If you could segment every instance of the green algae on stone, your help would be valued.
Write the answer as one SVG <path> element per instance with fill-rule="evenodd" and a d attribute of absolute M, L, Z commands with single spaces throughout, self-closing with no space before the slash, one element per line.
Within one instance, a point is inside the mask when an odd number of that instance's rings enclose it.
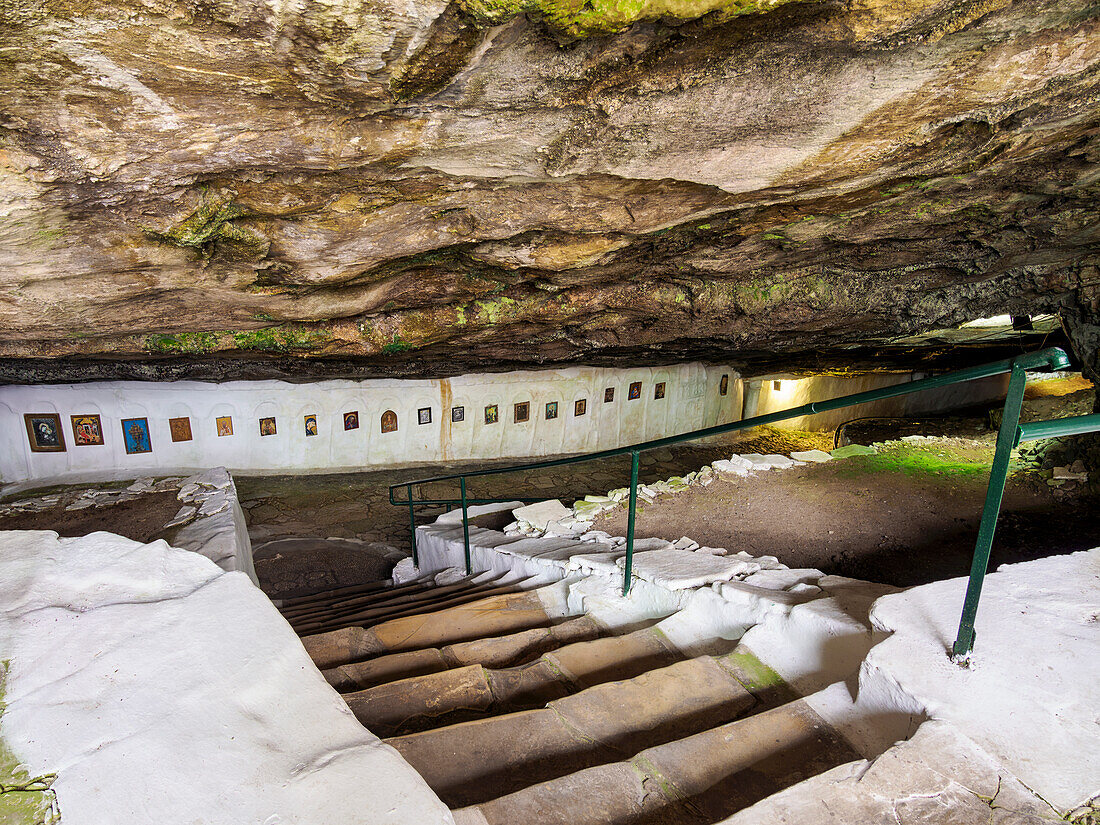
<path fill-rule="evenodd" d="M 156 241 L 178 247 L 196 249 L 205 257 L 212 255 L 216 244 L 220 242 L 233 254 L 245 257 L 254 258 L 266 256 L 269 246 L 267 239 L 252 231 L 232 222 L 237 219 L 250 216 L 250 211 L 241 205 L 234 203 L 231 197 L 223 195 L 211 197 L 204 194 L 202 203 L 191 215 L 163 231 L 146 229 L 146 235 Z"/>
<path fill-rule="evenodd" d="M 51 786 L 56 777 L 52 774 L 32 777 L 0 737 L 0 823 L 7 825 L 54 825 L 61 822 L 57 801 Z M 4 691 L 8 662 L 0 662 L 0 722 L 5 711 Z"/>
<path fill-rule="evenodd" d="M 489 26 L 499 25 L 520 14 L 528 14 L 541 19 L 556 33 L 571 40 L 618 32 L 638 22 L 665 19 L 692 20 L 714 13 L 718 22 L 747 14 L 763 13 L 785 4 L 802 0 L 459 0 L 462 9 L 477 22 Z"/>

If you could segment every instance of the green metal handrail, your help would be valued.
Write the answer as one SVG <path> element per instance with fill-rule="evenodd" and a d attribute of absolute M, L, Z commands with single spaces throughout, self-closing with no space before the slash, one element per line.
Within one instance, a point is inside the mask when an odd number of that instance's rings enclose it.
<path fill-rule="evenodd" d="M 1089 415 L 1019 424 L 1018 420 L 1023 397 L 1023 380 L 1018 380 L 1014 371 L 1005 405 L 1005 416 L 998 434 L 997 446 L 985 503 L 958 633 L 952 648 L 952 657 L 958 664 L 966 663 L 973 649 L 975 634 L 974 623 L 994 536 L 1007 475 L 1010 453 L 1020 442 L 1100 431 L 1100 414 Z M 1011 426 L 1005 426 L 1010 413 L 1012 417 Z"/>
<path fill-rule="evenodd" d="M 553 467 L 625 455 L 631 455 L 631 476 L 624 570 L 623 594 L 628 594 L 631 586 L 635 523 L 640 453 L 645 451 L 752 428 L 802 416 L 815 414 L 1007 373 L 1010 378 L 975 554 L 959 639 L 955 644 L 955 655 L 959 656 L 960 643 L 965 637 L 967 654 L 973 645 L 973 617 L 976 613 L 978 596 L 986 569 L 997 515 L 1003 495 L 1011 449 L 1015 446 L 1027 371 L 1065 369 L 1070 360 L 1062 349 L 1054 347 L 1016 357 L 887 387 L 839 397 L 720 425 L 616 448 L 573 456 L 436 476 L 396 484 L 389 486 L 389 501 L 394 506 L 408 506 L 414 566 L 419 563 L 416 541 L 415 506 L 461 506 L 464 532 L 464 551 L 467 574 L 472 572 L 467 508 L 475 504 L 542 500 L 516 497 L 471 499 L 467 496 L 466 482 L 469 478 Z M 444 499 L 413 499 L 413 486 L 453 480 L 459 480 L 461 497 Z M 401 500 L 395 499 L 395 490 L 404 487 L 407 495 Z"/>

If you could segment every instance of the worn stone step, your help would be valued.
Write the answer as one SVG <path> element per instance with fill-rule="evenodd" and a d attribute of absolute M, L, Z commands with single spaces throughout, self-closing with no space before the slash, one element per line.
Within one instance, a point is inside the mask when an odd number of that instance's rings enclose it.
<path fill-rule="evenodd" d="M 362 690 L 388 682 L 472 664 L 479 664 L 493 668 L 504 668 L 523 664 L 544 653 L 569 643 L 595 638 L 606 633 L 599 624 L 587 616 L 581 616 L 549 627 L 532 629 L 506 635 L 459 643 L 441 648 L 430 648 L 384 655 L 362 662 L 345 665 L 323 671 L 325 678 L 333 687 L 342 692 Z"/>
<path fill-rule="evenodd" d="M 512 668 L 490 669 L 477 665 L 483 672 L 476 677 L 465 667 L 345 694 L 345 699 L 359 720 L 370 730 L 380 736 L 421 730 L 444 723 L 453 724 L 466 718 L 491 712 L 497 714 L 532 708 L 585 687 L 616 679 L 630 678 L 684 657 L 655 627 L 616 637 L 608 637 L 570 644 L 543 655 L 536 661 Z M 477 681 L 476 690 L 470 680 Z M 424 683 L 430 679 L 431 688 Z"/>
<path fill-rule="evenodd" d="M 546 825 L 708 825 L 800 781 L 859 757 L 802 699 L 694 735 L 643 750 L 629 760 L 584 769 L 456 812 L 456 824 L 507 825 L 531 822 Z"/>
<path fill-rule="evenodd" d="M 562 614 L 557 608 L 552 616 L 546 604 L 561 603 L 561 585 L 555 584 L 541 588 L 487 597 L 458 606 L 387 620 L 371 627 L 349 627 L 302 637 L 302 643 L 319 669 L 326 669 L 390 653 L 441 646 L 550 625 Z"/>
<path fill-rule="evenodd" d="M 281 613 L 290 621 L 328 612 L 334 613 L 343 610 L 349 611 L 365 605 L 379 605 L 401 601 L 412 602 L 425 599 L 430 599 L 433 593 L 443 593 L 457 591 L 474 586 L 473 577 L 467 577 L 458 582 L 440 586 L 428 582 L 408 589 L 396 590 L 392 588 L 342 596 L 334 596 L 330 599 L 290 608 L 284 608 Z"/>
<path fill-rule="evenodd" d="M 407 605 L 384 606 L 376 609 L 369 608 L 351 615 L 339 617 L 330 620 L 308 624 L 294 629 L 301 634 L 308 635 L 336 630 L 350 626 L 370 626 L 393 619 L 431 612 L 436 612 L 446 608 L 478 601 L 487 597 L 521 592 L 523 588 L 521 582 L 447 594 L 439 600 Z"/>
<path fill-rule="evenodd" d="M 622 760 L 649 746 L 681 738 L 737 718 L 758 705 L 752 693 L 715 659 L 704 656 L 645 673 L 632 679 L 606 683 L 548 703 L 547 708 L 469 722 L 387 740 L 411 763 L 443 800 L 452 808 L 483 802 L 544 781 L 604 763 Z"/>
<path fill-rule="evenodd" d="M 498 577 L 475 585 L 468 581 L 429 589 L 416 593 L 369 601 L 349 606 L 340 605 L 318 609 L 306 614 L 287 619 L 293 627 L 344 622 L 344 626 L 369 621 L 373 618 L 417 608 L 432 609 L 446 601 L 468 595 L 472 596 L 487 595 L 490 591 L 501 587 Z"/>

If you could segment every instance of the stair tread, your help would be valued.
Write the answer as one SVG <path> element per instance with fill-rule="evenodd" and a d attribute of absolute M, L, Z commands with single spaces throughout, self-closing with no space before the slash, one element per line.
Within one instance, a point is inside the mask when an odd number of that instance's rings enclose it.
<path fill-rule="evenodd" d="M 391 618 L 367 628 L 359 626 L 341 628 L 302 636 L 302 643 L 317 666 L 324 669 L 361 661 L 385 654 L 450 644 L 552 624 L 554 620 L 547 612 L 539 593 L 540 588 L 484 597 L 467 603 L 438 610 Z"/>
<path fill-rule="evenodd" d="M 606 683 L 548 703 L 547 708 L 478 720 L 388 740 L 418 771 L 447 804 L 453 807 L 490 799 L 527 786 L 602 763 L 621 760 L 654 743 L 679 738 L 713 726 L 717 722 L 737 718 L 757 704 L 753 696 L 711 657 L 698 657 L 627 680 Z M 467 754 L 467 758 L 455 760 L 456 753 Z"/>
<path fill-rule="evenodd" d="M 793 783 L 859 757 L 802 699 L 773 709 L 641 751 L 631 759 L 585 769 L 476 805 L 477 811 L 489 825 L 533 821 L 553 825 L 665 825 L 669 823 L 713 823 Z"/>

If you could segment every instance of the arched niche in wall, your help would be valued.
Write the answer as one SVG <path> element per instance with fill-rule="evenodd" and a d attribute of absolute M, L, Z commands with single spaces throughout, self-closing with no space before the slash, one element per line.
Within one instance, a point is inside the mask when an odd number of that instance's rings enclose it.
<path fill-rule="evenodd" d="M 164 441 L 164 465 L 185 469 L 197 469 L 204 463 L 202 459 L 204 452 L 203 442 L 210 442 L 217 436 L 200 426 L 200 419 L 191 404 L 176 396 L 163 406 L 163 411 L 166 434 Z"/>
<path fill-rule="evenodd" d="M 410 396 L 409 413 L 407 417 L 408 425 L 405 442 L 406 455 L 409 459 L 435 461 L 442 460 L 440 435 L 442 414 L 438 397 L 434 397 L 429 394 L 430 388 L 426 386 L 422 391 Z"/>
<path fill-rule="evenodd" d="M 643 385 L 643 394 L 646 404 L 645 439 L 650 440 L 672 432 L 683 432 L 694 428 L 694 421 L 688 421 L 686 426 L 679 426 L 673 408 L 676 399 L 680 395 L 676 391 L 677 387 L 672 380 L 672 375 L 667 369 L 657 369 L 652 372 L 648 383 Z M 686 411 L 680 409 L 681 415 Z"/>
<path fill-rule="evenodd" d="M 327 450 L 328 458 L 327 468 L 354 468 L 369 463 L 369 446 L 371 434 L 376 426 L 373 411 L 368 401 L 369 393 L 362 389 L 341 387 L 322 397 L 328 412 L 328 421 L 318 420 L 319 431 L 328 434 Z M 318 466 L 323 466 L 319 460 Z"/>
<path fill-rule="evenodd" d="M 441 450 L 446 458 L 470 458 L 473 454 L 475 422 L 473 418 L 476 407 L 473 398 L 463 390 L 458 392 L 452 392 L 449 406 L 441 411 L 448 435 L 449 447 L 441 443 Z"/>
<path fill-rule="evenodd" d="M 617 393 L 616 403 L 619 411 L 620 429 L 620 437 L 623 444 L 636 443 L 645 440 L 645 430 L 647 395 L 646 391 L 651 372 L 647 369 L 637 369 L 626 372 L 621 381 L 621 391 Z"/>
<path fill-rule="evenodd" d="M 466 416 L 473 426 L 474 440 L 472 457 L 489 458 L 501 456 L 505 428 L 509 419 L 510 411 L 507 407 L 507 387 L 498 383 L 492 383 L 482 393 L 475 388 L 471 389 L 472 402 Z M 489 420 L 488 410 L 495 410 L 495 417 Z"/>
<path fill-rule="evenodd" d="M 367 425 L 370 429 L 368 439 L 368 462 L 372 464 L 383 464 L 396 463 L 404 460 L 407 452 L 410 422 L 404 406 L 396 396 L 387 395 L 372 398 Z"/>
<path fill-rule="evenodd" d="M 564 433 L 571 420 L 572 416 L 564 381 L 548 381 L 542 385 L 541 390 L 537 398 L 537 405 L 533 405 L 532 416 L 535 420 L 535 436 L 530 453 L 557 453 L 563 451 Z"/>
<path fill-rule="evenodd" d="M 500 449 L 501 455 L 514 457 L 532 455 L 532 447 L 536 434 L 538 417 L 541 409 L 539 405 L 540 391 L 545 391 L 545 384 L 512 383 L 503 388 L 505 401 L 500 411 L 500 422 L 501 430 Z"/>

